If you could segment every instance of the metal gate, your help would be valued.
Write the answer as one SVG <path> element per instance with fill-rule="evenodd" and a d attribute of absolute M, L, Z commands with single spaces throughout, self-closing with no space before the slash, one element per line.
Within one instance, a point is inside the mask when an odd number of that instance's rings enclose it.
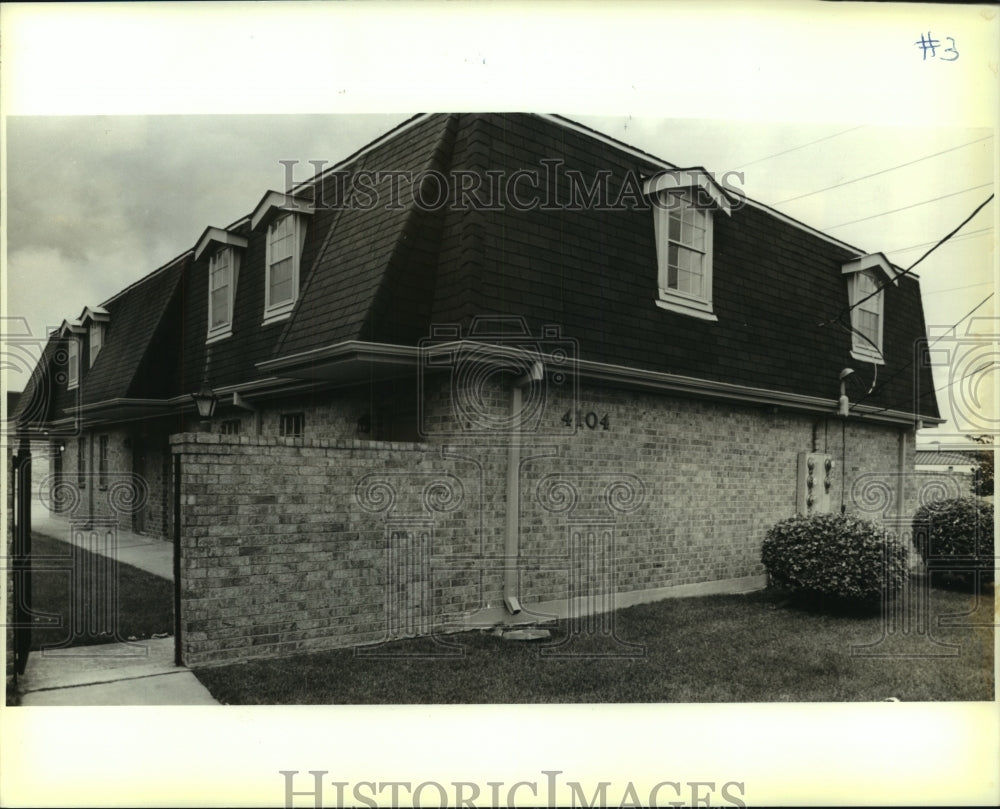
<path fill-rule="evenodd" d="M 32 623 L 31 604 L 31 454 L 26 442 L 13 457 L 13 474 L 12 478 L 14 509 L 13 518 L 12 583 L 15 672 L 19 675 L 24 674 L 31 643 L 31 627 Z"/>

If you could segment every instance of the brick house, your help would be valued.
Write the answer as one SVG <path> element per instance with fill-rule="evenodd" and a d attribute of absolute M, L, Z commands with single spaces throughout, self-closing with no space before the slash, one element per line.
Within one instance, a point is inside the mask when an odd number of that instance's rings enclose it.
<path fill-rule="evenodd" d="M 71 520 L 111 519 L 121 528 L 160 535 L 177 542 L 180 656 L 191 665 L 589 613 L 674 595 L 742 591 L 763 585 L 759 545 L 768 526 L 799 511 L 851 509 L 889 522 L 906 520 L 919 497 L 910 480 L 915 427 L 940 422 L 929 370 L 914 367 L 914 349 L 925 334 L 919 283 L 876 253 L 870 255 L 743 196 L 738 188 L 700 168 L 679 168 L 559 116 L 526 114 L 432 114 L 416 116 L 346 160 L 283 192 L 269 191 L 246 216 L 226 227 L 208 227 L 190 249 L 98 306 L 88 307 L 54 333 L 24 399 L 34 402 L 34 428 L 53 435 L 52 501 Z M 198 392 L 215 410 L 205 419 L 194 410 Z"/>

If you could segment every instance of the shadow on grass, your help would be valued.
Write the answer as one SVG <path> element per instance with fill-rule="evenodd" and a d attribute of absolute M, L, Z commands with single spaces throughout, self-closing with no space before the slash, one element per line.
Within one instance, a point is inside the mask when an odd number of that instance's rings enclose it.
<path fill-rule="evenodd" d="M 83 646 L 145 638 L 173 633 L 173 583 L 126 564 L 117 564 L 117 604 L 108 603 L 107 596 L 115 590 L 102 576 L 103 560 L 86 551 L 79 551 L 83 569 L 72 571 L 73 545 L 38 533 L 32 535 L 32 555 L 34 562 L 32 577 L 32 608 L 37 616 L 51 616 L 42 620 L 36 619 L 32 628 L 31 651 L 53 646 Z M 74 585 L 74 571 L 82 576 L 79 587 Z"/>
<path fill-rule="evenodd" d="M 460 646 L 460 655 L 435 656 L 436 644 L 425 637 L 381 646 L 379 658 L 344 649 L 200 669 L 195 673 L 218 701 L 230 704 L 463 704 L 484 703 L 719 702 L 937 700 L 991 700 L 993 696 L 992 626 L 934 626 L 935 641 L 957 645 L 959 654 L 947 657 L 919 657 L 920 649 L 904 656 L 852 656 L 852 647 L 877 645 L 887 630 L 882 615 L 833 615 L 794 608 L 780 593 L 762 591 L 746 595 L 670 599 L 616 611 L 613 618 L 614 637 L 599 635 L 572 636 L 567 622 L 553 623 L 549 641 L 510 641 L 488 630 L 448 635 L 443 641 Z M 933 616 L 968 614 L 969 600 L 967 594 L 930 590 L 930 609 Z M 620 642 L 640 645 L 641 656 L 614 656 Z M 568 656 L 546 656 L 544 649 L 569 638 Z M 396 649 L 398 657 L 384 656 Z"/>

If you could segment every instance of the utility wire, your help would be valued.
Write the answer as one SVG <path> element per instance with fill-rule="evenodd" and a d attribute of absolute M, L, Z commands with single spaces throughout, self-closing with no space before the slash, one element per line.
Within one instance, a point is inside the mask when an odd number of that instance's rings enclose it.
<path fill-rule="evenodd" d="M 753 160 L 736 167 L 737 170 L 780 156 L 799 150 L 823 141 L 828 140 L 862 128 L 866 125 L 861 125 L 805 143 L 764 157 Z"/>
<path fill-rule="evenodd" d="M 805 198 L 823 192 L 848 185 L 924 161 L 992 138 L 992 134 L 982 138 L 928 155 L 885 169 L 866 175 L 839 183 L 774 203 L 774 205 L 779 205 Z"/>
<path fill-rule="evenodd" d="M 858 306 L 880 293 L 888 285 L 910 273 L 925 259 L 946 242 L 971 220 L 994 198 L 994 194 L 992 194 L 984 201 L 954 229 L 936 243 L 915 262 L 890 281 L 877 286 L 875 290 L 863 298 L 839 312 L 835 317 L 817 324 L 821 327 L 834 320 L 840 320 L 843 315 L 848 313 Z"/>
<path fill-rule="evenodd" d="M 946 384 L 938 388 L 920 394 L 917 398 L 918 402 L 928 396 L 944 390 L 952 385 L 969 377 L 992 369 L 996 367 L 1000 367 L 1000 361 L 994 360 L 986 364 L 973 370 L 956 379 L 950 381 Z M 864 414 L 867 416 L 872 416 L 895 408 L 906 404 L 906 401 L 899 401 L 891 405 L 887 406 L 873 412 Z"/>
<path fill-rule="evenodd" d="M 869 398 L 882 392 L 890 382 L 901 374 L 913 365 L 914 360 L 911 355 L 910 360 L 882 382 L 878 389 L 869 391 L 851 406 L 851 410 L 861 404 Z M 935 345 L 949 333 L 953 333 L 958 326 L 989 301 L 993 297 L 995 293 L 991 293 L 967 312 L 944 332 L 927 345 L 928 349 Z"/>
<path fill-rule="evenodd" d="M 933 295 L 973 288 L 985 285 L 990 285 L 994 283 L 993 281 L 985 281 L 983 282 L 955 287 L 939 289 L 925 289 L 924 291 L 928 294 Z"/>
<path fill-rule="evenodd" d="M 830 226 L 824 226 L 821 230 L 828 230 L 862 222 L 929 204 L 944 199 L 988 187 L 992 186 L 994 183 L 984 183 L 984 184 L 943 195 L 895 209 Z"/>
<path fill-rule="evenodd" d="M 899 248 L 887 249 L 883 251 L 885 254 L 905 252 L 935 244 L 935 241 L 930 241 Z M 965 233 L 960 236 L 956 236 L 952 241 L 959 241 L 989 232 L 992 232 L 992 228 L 986 227 Z"/>

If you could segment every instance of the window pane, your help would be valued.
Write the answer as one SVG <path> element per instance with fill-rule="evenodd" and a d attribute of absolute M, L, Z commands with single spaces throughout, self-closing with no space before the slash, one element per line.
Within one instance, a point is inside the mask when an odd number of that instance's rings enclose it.
<path fill-rule="evenodd" d="M 273 265 L 271 269 L 270 284 L 270 305 L 280 303 L 291 299 L 293 294 L 292 283 L 292 259 L 288 258 Z"/>
<path fill-rule="evenodd" d="M 217 290 L 213 290 L 211 294 L 211 327 L 214 328 L 223 325 L 229 321 L 229 286 Z"/>
<path fill-rule="evenodd" d="M 860 332 L 877 345 L 879 319 L 877 315 L 870 312 L 863 311 L 859 311 L 858 318 L 857 328 Z"/>
<path fill-rule="evenodd" d="M 681 225 L 676 211 L 669 211 L 669 240 L 676 241 L 680 239 L 680 233 Z"/>
<path fill-rule="evenodd" d="M 292 274 L 292 259 L 288 258 L 272 265 L 270 279 L 272 289 L 277 286 L 291 281 Z"/>
<path fill-rule="evenodd" d="M 676 266 L 671 265 L 668 270 L 667 288 L 672 289 L 677 289 L 677 270 Z"/>
<path fill-rule="evenodd" d="M 217 289 L 229 283 L 230 273 L 228 250 L 225 250 L 213 257 L 210 272 L 210 285 L 212 290 Z"/>
<path fill-rule="evenodd" d="M 701 251 L 705 251 L 705 227 L 696 224 L 692 229 L 692 237 L 690 243 L 691 247 Z"/>

